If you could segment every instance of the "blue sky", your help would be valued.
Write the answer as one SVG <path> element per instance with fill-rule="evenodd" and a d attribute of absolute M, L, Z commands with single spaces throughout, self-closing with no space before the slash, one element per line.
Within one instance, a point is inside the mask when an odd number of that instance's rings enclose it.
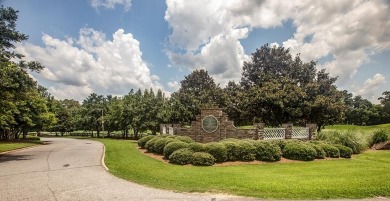
<path fill-rule="evenodd" d="M 26 55 L 26 59 L 40 61 L 46 68 L 41 74 L 31 74 L 56 97 L 60 99 L 71 98 L 82 100 L 91 93 L 121 95 L 126 94 L 130 89 L 147 88 L 161 89 L 168 94 L 177 90 L 185 75 L 196 69 L 205 68 L 216 82 L 223 86 L 230 80 L 240 81 L 242 62 L 250 60 L 250 54 L 265 43 L 288 47 L 294 55 L 301 52 L 301 59 L 318 61 L 318 69 L 326 68 L 332 76 L 339 76 L 337 84 L 340 89 L 344 89 L 375 102 L 382 92 L 390 89 L 390 10 L 388 1 L 296 1 L 292 2 L 280 1 L 252 1 L 196 0 L 192 1 L 170 0 L 163 1 L 149 0 L 29 0 L 3 0 L 2 4 L 20 11 L 17 29 L 30 36 L 28 41 L 17 46 L 17 50 Z"/>

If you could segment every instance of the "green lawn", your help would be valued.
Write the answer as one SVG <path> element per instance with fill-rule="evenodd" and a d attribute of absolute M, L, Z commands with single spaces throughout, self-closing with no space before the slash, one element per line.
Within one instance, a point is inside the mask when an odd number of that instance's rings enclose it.
<path fill-rule="evenodd" d="M 365 126 L 347 125 L 342 125 L 326 126 L 324 130 L 341 130 L 339 131 L 346 130 L 355 130 L 363 132 L 372 132 L 376 130 L 383 129 L 389 129 L 390 131 L 390 124 L 380 124 L 382 125 Z"/>
<path fill-rule="evenodd" d="M 33 146 L 41 143 L 39 142 L 41 141 L 12 141 L 10 142 L 0 142 L 0 153 L 3 152 L 18 149 Z"/>
<path fill-rule="evenodd" d="M 309 162 L 285 163 L 272 163 L 253 165 L 218 166 L 206 167 L 183 166 L 167 164 L 149 157 L 139 152 L 135 141 L 129 141 L 105 139 L 97 139 L 106 145 L 106 155 L 105 162 L 113 175 L 145 185 L 182 192 L 206 192 L 223 193 L 262 198 L 281 199 L 316 199 L 339 198 L 363 198 L 379 196 L 390 196 L 390 151 L 382 151 L 368 152 L 358 155 L 354 155 L 352 159 L 324 160 Z"/>

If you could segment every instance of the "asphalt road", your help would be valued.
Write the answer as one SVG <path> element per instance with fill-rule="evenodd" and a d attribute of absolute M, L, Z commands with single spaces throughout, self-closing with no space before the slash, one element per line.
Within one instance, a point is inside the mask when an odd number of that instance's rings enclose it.
<path fill-rule="evenodd" d="M 47 144 L 4 154 L 0 154 L 0 200 L 4 201 L 13 200 L 35 200 L 39 201 L 46 200 L 121 200 L 157 200 L 161 201 L 166 200 L 202 200 L 206 201 L 233 200 L 251 200 L 227 195 L 200 194 L 186 193 L 178 193 L 146 187 L 114 177 L 106 171 L 102 165 L 101 160 L 103 153 L 103 145 L 99 142 L 88 140 L 81 140 L 62 138 L 42 138 Z"/>

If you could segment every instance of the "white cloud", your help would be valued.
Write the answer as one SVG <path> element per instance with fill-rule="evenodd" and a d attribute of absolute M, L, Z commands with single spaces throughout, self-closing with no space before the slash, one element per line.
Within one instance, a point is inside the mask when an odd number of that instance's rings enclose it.
<path fill-rule="evenodd" d="M 123 5 L 125 9 L 125 11 L 129 11 L 131 7 L 131 0 L 90 0 L 91 6 L 97 9 L 100 7 L 102 7 L 110 9 L 114 9 L 116 5 Z"/>
<path fill-rule="evenodd" d="M 260 1 L 230 1 L 216 0 L 211 2 L 206 0 L 191 1 L 175 0 L 166 0 L 167 8 L 165 19 L 173 29 L 169 39 L 168 55 L 172 65 L 181 68 L 185 67 L 190 70 L 197 68 L 204 68 L 219 82 L 223 84 L 227 80 L 240 78 L 241 74 L 242 62 L 249 58 L 244 52 L 239 40 L 247 37 L 253 29 L 261 28 L 265 29 L 283 25 L 287 20 L 291 20 L 296 29 L 294 36 L 283 42 L 283 46 L 290 48 L 293 55 L 301 52 L 301 58 L 306 61 L 324 58 L 332 59 L 318 68 L 325 68 L 333 76 L 339 76 L 338 85 L 345 88 L 351 85 L 354 81 L 356 72 L 360 70 L 363 64 L 370 62 L 371 56 L 390 49 L 390 20 L 389 3 L 385 1 L 366 1 L 362 0 L 352 1 L 345 0 L 323 1 L 274 1 L 270 0 Z"/>
<path fill-rule="evenodd" d="M 375 74 L 373 77 L 366 80 L 363 85 L 362 88 L 357 89 L 355 93 L 358 95 L 360 95 L 366 97 L 372 101 L 374 102 L 378 102 L 377 99 L 377 94 L 375 94 L 375 91 L 381 86 L 386 83 L 385 78 L 383 75 L 379 74 Z"/>
<path fill-rule="evenodd" d="M 45 34 L 42 39 L 45 46 L 41 47 L 26 43 L 18 46 L 17 50 L 26 56 L 26 59 L 36 60 L 42 63 L 46 67 L 40 74 L 34 75 L 39 81 L 54 83 L 48 89 L 54 96 L 61 99 L 68 98 L 83 99 L 91 93 L 121 95 L 128 93 L 130 89 L 147 88 L 164 89 L 159 82 L 159 77 L 155 75 L 151 75 L 149 68 L 142 59 L 142 53 L 139 47 L 139 42 L 133 38 L 131 33 L 124 33 L 124 30 L 120 29 L 115 32 L 112 40 L 108 40 L 104 34 L 89 28 L 84 28 L 80 30 L 80 34 L 78 39 L 68 39 L 65 41 L 57 39 Z"/>
<path fill-rule="evenodd" d="M 169 88 L 173 91 L 178 91 L 180 88 L 180 83 L 177 81 L 169 81 L 167 84 Z"/>

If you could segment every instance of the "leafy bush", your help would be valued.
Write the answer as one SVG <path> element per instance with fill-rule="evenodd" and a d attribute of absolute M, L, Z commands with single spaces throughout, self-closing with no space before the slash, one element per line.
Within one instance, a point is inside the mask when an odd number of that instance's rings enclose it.
<path fill-rule="evenodd" d="M 389 140 L 389 136 L 386 130 L 382 129 L 380 130 L 375 131 L 371 139 L 370 143 L 370 147 L 377 143 L 384 142 L 388 141 Z"/>
<path fill-rule="evenodd" d="M 163 154 L 164 147 L 169 143 L 173 141 L 175 141 L 175 139 L 171 138 L 161 138 L 156 141 L 155 141 L 153 150 L 155 154 L 156 153 L 159 154 Z"/>
<path fill-rule="evenodd" d="M 257 160 L 264 161 L 278 161 L 281 159 L 282 153 L 280 147 L 270 142 L 264 141 L 257 141 L 254 143 L 255 151 L 256 155 L 255 155 Z"/>
<path fill-rule="evenodd" d="M 148 135 L 146 136 L 145 136 L 138 140 L 138 145 L 143 149 L 145 149 L 145 144 L 150 140 L 156 137 L 157 136 L 152 135 Z"/>
<path fill-rule="evenodd" d="M 196 152 L 192 154 L 192 163 L 193 165 L 202 166 L 211 166 L 215 163 L 216 159 L 210 154 L 205 152 Z"/>
<path fill-rule="evenodd" d="M 189 143 L 194 143 L 195 141 L 191 138 L 187 136 L 178 136 L 174 139 L 184 142 Z"/>
<path fill-rule="evenodd" d="M 192 160 L 193 151 L 187 148 L 183 148 L 175 151 L 169 156 L 169 161 L 170 163 L 182 165 L 189 164 L 193 161 Z"/>
<path fill-rule="evenodd" d="M 225 147 L 222 143 L 218 143 L 213 142 L 205 144 L 205 148 L 206 152 L 212 155 L 216 160 L 216 162 L 223 162 L 227 160 L 227 151 Z"/>
<path fill-rule="evenodd" d="M 26 138 L 28 140 L 39 141 L 40 139 L 40 137 L 36 136 L 27 135 Z"/>
<path fill-rule="evenodd" d="M 324 131 L 318 134 L 317 139 L 325 141 L 331 144 L 340 144 L 348 147 L 352 149 L 354 154 L 362 153 L 360 152 L 365 149 L 365 142 L 363 142 L 363 140 L 358 138 L 358 134 L 354 131 L 350 130 L 350 131 L 343 132 L 337 131 Z"/>
<path fill-rule="evenodd" d="M 327 157 L 336 158 L 340 157 L 340 153 L 338 149 L 334 146 L 323 142 L 314 142 L 318 145 L 324 150 L 326 158 Z"/>
<path fill-rule="evenodd" d="M 351 148 L 341 145 L 333 145 L 339 150 L 340 154 L 340 157 L 345 158 L 351 158 L 353 152 Z"/>
<path fill-rule="evenodd" d="M 236 161 L 240 159 L 240 147 L 237 143 L 236 141 L 222 141 L 221 143 L 224 145 L 227 151 L 227 160 L 230 161 Z"/>
<path fill-rule="evenodd" d="M 250 142 L 242 140 L 243 141 L 238 141 L 237 143 L 239 146 L 239 151 L 238 155 L 239 157 L 238 159 L 242 161 L 252 161 L 256 159 L 256 149 Z"/>
<path fill-rule="evenodd" d="M 154 145 L 157 140 L 161 139 L 161 137 L 156 137 L 146 142 L 145 147 L 146 148 L 148 152 L 154 152 Z"/>
<path fill-rule="evenodd" d="M 175 151 L 181 149 L 190 147 L 189 146 L 189 144 L 184 142 L 178 141 L 174 141 L 169 143 L 164 147 L 163 152 L 163 154 L 166 159 L 169 159 L 169 156 Z"/>
<path fill-rule="evenodd" d="M 203 144 L 199 143 L 195 143 L 197 142 L 193 143 L 190 143 L 188 148 L 195 152 L 204 152 L 205 150 L 205 148 Z"/>
<path fill-rule="evenodd" d="M 287 142 L 285 141 L 287 140 L 271 140 L 269 141 L 272 145 L 273 144 L 277 146 L 281 149 L 282 153 L 284 150 L 284 148 Z"/>
<path fill-rule="evenodd" d="M 324 151 L 322 147 L 321 149 L 321 146 L 311 143 L 308 143 L 308 145 L 315 149 L 317 154 L 316 154 L 315 158 L 318 159 L 324 159 L 326 155 L 325 151 Z"/>
<path fill-rule="evenodd" d="M 297 143 L 293 142 L 295 143 L 287 143 L 284 148 L 284 150 L 283 157 L 294 160 L 297 160 L 310 161 L 314 160 L 317 154 L 314 148 L 304 143 Z"/>

